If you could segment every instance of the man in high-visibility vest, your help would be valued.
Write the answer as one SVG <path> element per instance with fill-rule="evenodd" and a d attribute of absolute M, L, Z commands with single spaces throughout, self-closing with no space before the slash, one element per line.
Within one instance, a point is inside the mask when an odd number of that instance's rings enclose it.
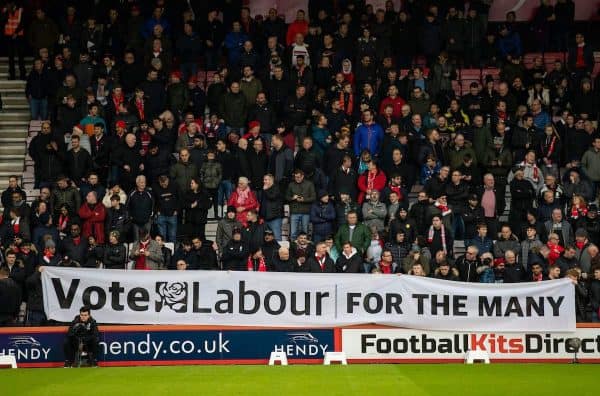
<path fill-rule="evenodd" d="M 2 21 L 3 32 L 4 42 L 7 49 L 9 60 L 9 79 L 13 80 L 16 79 L 15 66 L 15 56 L 18 56 L 20 79 L 25 81 L 26 77 L 26 73 L 24 61 L 24 19 L 25 15 L 22 7 L 18 7 L 15 1 L 8 1 L 5 6 L 1 11 L 0 21 Z"/>

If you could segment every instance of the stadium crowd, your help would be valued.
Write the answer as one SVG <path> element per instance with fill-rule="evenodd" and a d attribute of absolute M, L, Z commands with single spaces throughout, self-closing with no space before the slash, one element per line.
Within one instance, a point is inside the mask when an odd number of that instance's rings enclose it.
<path fill-rule="evenodd" d="M 40 276 L 44 266 L 150 270 L 219 270 L 405 274 L 457 281 L 494 283 L 537 282 L 568 276 L 576 286 L 577 321 L 597 321 L 600 304 L 600 222 L 597 203 L 600 183 L 599 82 L 593 80 L 594 56 L 584 34 L 574 29 L 574 3 L 570 0 L 544 1 L 525 31 L 510 12 L 504 24 L 487 24 L 489 1 L 406 1 L 398 11 L 389 0 L 385 9 L 374 9 L 360 0 L 309 1 L 308 11 L 298 10 L 295 20 L 287 24 L 273 8 L 267 15 L 254 15 L 238 1 L 100 1 L 67 2 L 4 2 L 1 21 L 10 63 L 10 77 L 26 79 L 32 119 L 42 121 L 41 130 L 29 145 L 39 195 L 30 204 L 15 175 L 3 193 L 1 291 L 0 324 L 13 323 L 21 301 L 27 301 L 27 325 L 45 323 Z M 522 40 L 525 35 L 536 37 L 537 51 L 563 54 L 549 63 L 540 55 L 525 67 Z M 457 95 L 456 84 L 463 69 L 483 69 L 484 81 L 472 81 Z M 207 239 L 204 230 L 211 219 L 218 221 L 215 241 Z M 35 56 L 32 70 L 26 75 L 24 60 L 27 46 Z M 454 254 L 456 240 L 464 240 L 465 254 Z"/>

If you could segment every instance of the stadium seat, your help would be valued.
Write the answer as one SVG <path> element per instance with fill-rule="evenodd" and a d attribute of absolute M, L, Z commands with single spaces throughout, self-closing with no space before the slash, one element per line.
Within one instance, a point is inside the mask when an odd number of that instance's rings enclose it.
<path fill-rule="evenodd" d="M 543 54 L 541 53 L 528 53 L 523 56 L 523 63 L 525 67 L 525 68 L 529 69 L 533 67 L 534 59 L 538 57 L 543 58 Z"/>
<path fill-rule="evenodd" d="M 491 75 L 493 77 L 494 81 L 499 81 L 500 75 L 500 69 L 498 68 L 486 68 L 482 70 L 482 80 L 485 80 L 485 78 L 487 75 Z"/>
<path fill-rule="evenodd" d="M 410 71 L 410 69 L 400 69 L 400 72 L 399 77 L 402 79 L 408 76 L 408 75 Z"/>
<path fill-rule="evenodd" d="M 566 53 L 560 52 L 553 52 L 551 53 L 545 53 L 544 56 L 544 61 L 545 67 L 547 72 L 551 72 L 554 68 L 554 64 L 557 60 L 562 62 L 564 65 L 566 58 Z"/>

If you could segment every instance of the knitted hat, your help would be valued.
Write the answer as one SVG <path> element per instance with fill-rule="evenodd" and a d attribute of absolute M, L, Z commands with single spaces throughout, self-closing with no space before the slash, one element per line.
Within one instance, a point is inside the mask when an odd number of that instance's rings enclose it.
<path fill-rule="evenodd" d="M 227 206 L 227 213 L 237 213 L 237 211 L 235 207 L 236 206 L 232 206 L 231 205 Z"/>
<path fill-rule="evenodd" d="M 120 120 L 115 123 L 115 124 L 117 128 L 122 128 L 126 129 L 127 127 L 126 122 L 122 120 Z"/>
<path fill-rule="evenodd" d="M 254 120 L 254 121 L 249 122 L 249 130 L 251 130 L 257 127 L 259 127 L 259 129 L 261 125 L 259 121 Z"/>

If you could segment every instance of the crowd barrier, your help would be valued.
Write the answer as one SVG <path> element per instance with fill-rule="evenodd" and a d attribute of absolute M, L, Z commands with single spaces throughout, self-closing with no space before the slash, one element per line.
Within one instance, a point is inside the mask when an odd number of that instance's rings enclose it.
<path fill-rule="evenodd" d="M 350 363 L 462 363 L 467 350 L 486 350 L 494 362 L 571 362 L 575 352 L 568 342 L 569 338 L 580 338 L 581 346 L 577 356 L 582 363 L 600 363 L 600 324 L 579 324 L 573 333 L 533 333 L 448 332 L 417 330 L 376 325 L 335 328 L 285 328 L 186 326 L 157 325 L 153 326 L 101 326 L 99 366 L 112 366 L 215 364 L 267 364 L 271 351 L 282 351 L 286 353 L 290 364 L 322 364 L 325 351 L 344 351 Z M 65 362 L 62 347 L 67 327 L 16 327 L 0 329 L 0 354 L 10 354 L 16 357 L 19 367 L 60 367 Z"/>

